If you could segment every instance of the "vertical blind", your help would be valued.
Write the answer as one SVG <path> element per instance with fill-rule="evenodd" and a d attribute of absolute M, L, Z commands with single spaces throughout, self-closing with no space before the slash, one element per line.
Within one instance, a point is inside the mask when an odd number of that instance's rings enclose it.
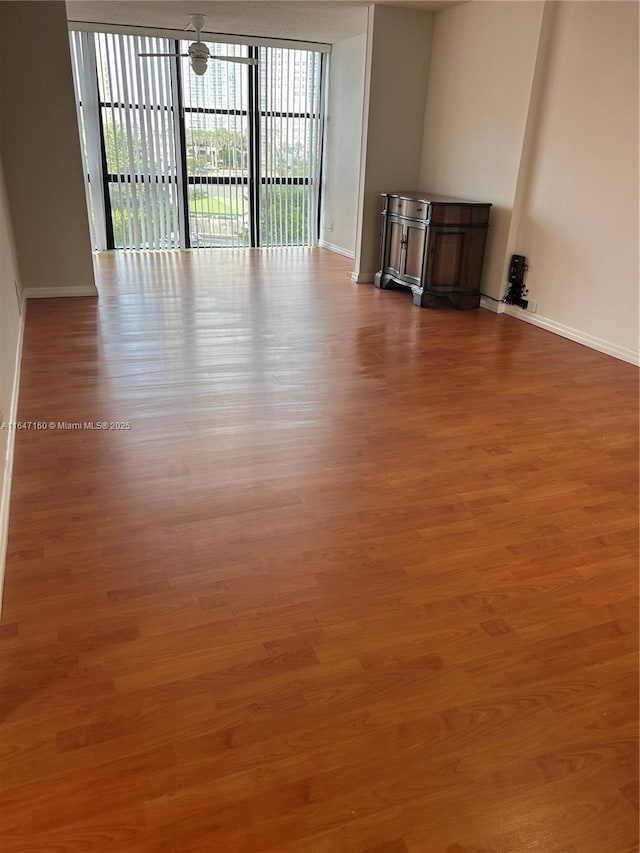
<path fill-rule="evenodd" d="M 166 249 L 180 247 L 180 206 L 178 202 L 178 150 L 170 61 L 166 59 L 142 60 L 136 55 L 140 52 L 169 52 L 175 43 L 164 39 L 97 33 L 71 32 L 73 64 L 81 127 L 86 128 L 84 136 L 85 168 L 95 245 L 112 243 L 114 248 L 143 249 Z M 98 229 L 104 221 L 103 235 Z M 97 209 L 102 204 L 102 216 Z"/>
<path fill-rule="evenodd" d="M 207 42 L 211 55 L 254 56 L 260 61 L 256 67 L 210 59 L 205 76 L 195 76 L 187 58 L 140 58 L 138 53 L 185 53 L 189 42 L 150 36 L 72 31 L 69 36 L 93 248 L 168 249 L 184 247 L 305 246 L 316 244 L 322 125 L 322 55 L 318 51 Z"/>
<path fill-rule="evenodd" d="M 96 60 L 93 34 L 84 32 L 71 32 L 71 54 L 78 123 L 84 169 L 86 194 L 91 238 L 93 247 L 97 250 L 107 249 L 101 139 L 99 125 L 99 115 Z"/>

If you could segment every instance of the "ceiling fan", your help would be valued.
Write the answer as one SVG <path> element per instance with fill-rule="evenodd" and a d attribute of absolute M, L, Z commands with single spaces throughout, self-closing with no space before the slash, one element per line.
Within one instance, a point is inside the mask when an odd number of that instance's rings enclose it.
<path fill-rule="evenodd" d="M 196 75 L 201 76 L 206 73 L 208 60 L 216 60 L 247 65 L 258 65 L 258 59 L 235 56 L 211 55 L 209 50 L 200 38 L 206 16 L 194 14 L 190 16 L 190 23 L 184 30 L 192 29 L 196 32 L 196 41 L 190 44 L 187 53 L 138 53 L 139 57 L 189 57 L 192 69 Z"/>

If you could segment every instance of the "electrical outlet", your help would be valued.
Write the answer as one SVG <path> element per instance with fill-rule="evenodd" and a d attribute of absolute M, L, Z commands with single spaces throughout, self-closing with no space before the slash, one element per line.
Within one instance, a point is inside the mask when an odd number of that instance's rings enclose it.
<path fill-rule="evenodd" d="M 334 229 L 334 225 L 333 221 L 331 221 L 328 226 L 328 232 L 332 233 Z"/>
<path fill-rule="evenodd" d="M 528 301 L 527 310 L 532 313 L 537 313 L 538 307 L 538 303 L 534 300 L 528 299 Z"/>

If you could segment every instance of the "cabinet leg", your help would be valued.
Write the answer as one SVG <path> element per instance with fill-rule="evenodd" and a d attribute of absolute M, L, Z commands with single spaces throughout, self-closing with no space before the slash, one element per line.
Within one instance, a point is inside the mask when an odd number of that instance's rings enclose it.
<path fill-rule="evenodd" d="M 466 310 L 475 309 L 480 306 L 480 293 L 472 293 L 470 294 L 466 294 L 459 296 L 455 303 L 458 310 Z"/>

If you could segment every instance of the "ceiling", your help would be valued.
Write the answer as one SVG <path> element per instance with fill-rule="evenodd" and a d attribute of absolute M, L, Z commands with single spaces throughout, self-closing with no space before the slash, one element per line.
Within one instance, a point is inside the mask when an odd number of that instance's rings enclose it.
<path fill-rule="evenodd" d="M 190 14 L 197 13 L 206 15 L 205 31 L 237 35 L 262 36 L 329 43 L 333 43 L 366 31 L 368 0 L 258 0 L 164 0 L 66 0 L 68 20 L 108 24 L 130 25 L 183 30 Z M 435 11 L 459 3 L 463 0 L 385 0 L 384 5 L 395 5 L 409 8 Z"/>

